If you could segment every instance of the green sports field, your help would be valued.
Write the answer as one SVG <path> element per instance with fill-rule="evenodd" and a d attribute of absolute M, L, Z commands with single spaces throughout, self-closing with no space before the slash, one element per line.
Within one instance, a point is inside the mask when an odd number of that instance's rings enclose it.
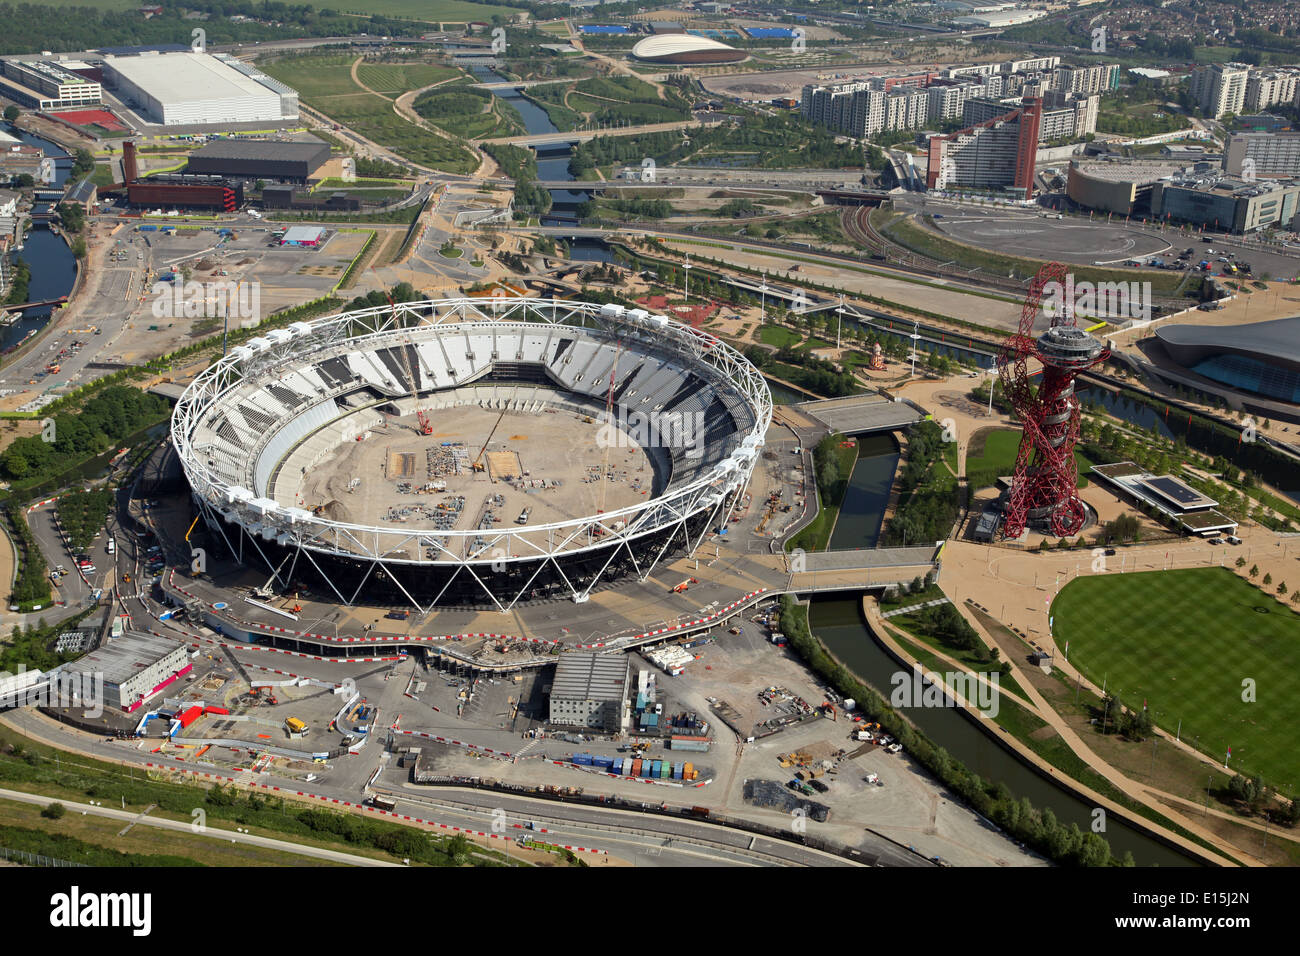
<path fill-rule="evenodd" d="M 1097 685 L 1120 695 L 1128 708 L 1140 708 L 1145 700 L 1157 724 L 1174 734 L 1181 724 L 1181 738 L 1222 761 L 1231 746 L 1230 769 L 1263 776 L 1265 782 L 1293 795 L 1300 791 L 1300 755 L 1294 738 L 1300 723 L 1300 615 L 1225 568 L 1209 567 L 1181 570 L 1082 576 L 1064 587 L 1052 606 L 1054 640 L 1061 649 L 1069 641 L 1069 660 Z M 1243 680 L 1254 679 L 1256 702 L 1243 702 Z"/>

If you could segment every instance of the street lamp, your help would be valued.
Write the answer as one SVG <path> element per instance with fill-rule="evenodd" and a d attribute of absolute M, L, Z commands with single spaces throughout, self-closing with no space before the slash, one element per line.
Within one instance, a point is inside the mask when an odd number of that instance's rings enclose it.
<path fill-rule="evenodd" d="M 760 324 L 765 323 L 765 297 L 767 289 L 766 282 L 766 270 L 763 270 L 760 288 L 761 296 L 761 307 Z"/>
<path fill-rule="evenodd" d="M 685 302 L 689 305 L 689 273 L 691 266 L 690 258 L 688 253 L 685 258 L 684 269 L 685 274 L 684 287 Z"/>
<path fill-rule="evenodd" d="M 839 306 L 837 310 L 837 332 L 836 347 L 838 350 L 841 346 L 842 317 L 844 305 L 844 296 L 841 292 L 839 299 Z"/>
<path fill-rule="evenodd" d="M 913 344 L 911 360 L 911 377 L 915 377 L 915 367 L 919 338 L 919 323 L 914 323 L 914 331 L 911 337 Z"/>

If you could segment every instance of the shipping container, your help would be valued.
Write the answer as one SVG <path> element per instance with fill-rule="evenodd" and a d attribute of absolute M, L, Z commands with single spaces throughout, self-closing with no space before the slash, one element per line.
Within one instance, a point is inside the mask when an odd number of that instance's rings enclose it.
<path fill-rule="evenodd" d="M 684 778 L 687 779 L 691 779 L 691 776 L 694 772 L 692 762 L 685 762 L 683 766 Z"/>
<path fill-rule="evenodd" d="M 615 759 L 604 755 L 591 755 L 591 765 L 602 768 L 610 768 Z"/>
<path fill-rule="evenodd" d="M 641 771 L 643 760 L 640 758 L 632 759 L 631 776 L 639 776 Z"/>
<path fill-rule="evenodd" d="M 670 761 L 663 761 L 659 770 L 659 777 L 662 779 L 671 777 L 672 766 Z"/>
<path fill-rule="evenodd" d="M 588 753 L 575 753 L 572 757 L 572 762 L 576 765 L 590 766 L 592 763 L 592 756 Z"/>
<path fill-rule="evenodd" d="M 673 766 L 673 779 L 678 780 L 683 779 L 684 764 L 679 762 Z"/>

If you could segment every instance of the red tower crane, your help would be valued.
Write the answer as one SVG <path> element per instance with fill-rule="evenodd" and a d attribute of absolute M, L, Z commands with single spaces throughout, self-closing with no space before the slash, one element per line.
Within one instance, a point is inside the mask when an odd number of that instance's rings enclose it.
<path fill-rule="evenodd" d="M 1036 338 L 1032 333 L 1047 287 L 1054 282 L 1062 295 L 1066 286 L 1066 266 L 1054 262 L 1045 264 L 1036 275 L 1023 304 L 1018 332 L 1009 337 L 997 361 L 999 377 L 1016 415 L 1024 426 L 1014 468 L 1009 502 L 1004 512 L 1002 538 L 1018 538 L 1031 522 L 1046 527 L 1061 538 L 1078 533 L 1088 514 L 1078 494 L 1074 448 L 1078 435 L 1080 415 L 1073 384 L 1078 373 L 1105 361 L 1110 351 L 1100 340 L 1076 326 L 1072 303 L 1064 302 L 1053 313 L 1050 326 Z M 1036 388 L 1029 382 L 1028 361 L 1032 358 L 1042 364 L 1041 378 Z"/>
<path fill-rule="evenodd" d="M 416 433 L 425 436 L 431 436 L 433 432 L 432 422 L 428 414 L 421 405 L 418 390 L 418 383 L 411 360 L 410 353 L 414 346 L 409 338 L 399 346 L 408 376 L 417 419 Z M 390 294 L 389 299 L 393 317 L 396 319 L 396 305 Z"/>

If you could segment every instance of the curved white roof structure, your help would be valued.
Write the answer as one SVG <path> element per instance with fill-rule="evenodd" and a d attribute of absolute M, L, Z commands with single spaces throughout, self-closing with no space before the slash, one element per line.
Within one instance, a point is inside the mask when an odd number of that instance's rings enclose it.
<path fill-rule="evenodd" d="M 241 562 L 259 556 L 273 570 L 286 563 L 290 577 L 319 572 L 319 584 L 350 604 L 364 583 L 370 594 L 396 589 L 420 608 L 440 603 L 493 602 L 499 607 L 555 593 L 580 595 L 619 574 L 647 573 L 660 559 L 715 528 L 746 488 L 771 418 L 771 395 L 759 371 L 716 337 L 643 310 L 572 301 L 451 299 L 372 308 L 273 330 L 245 342 L 198 376 L 179 399 L 172 421 L 172 440 L 200 511 Z M 305 473 L 331 448 L 350 442 L 381 417 L 375 409 L 396 403 L 409 415 L 417 394 L 426 409 L 515 407 L 536 414 L 548 408 L 591 414 L 583 403 L 605 402 L 617 373 L 616 404 L 641 416 L 691 416 L 701 424 L 695 444 L 665 442 L 659 458 L 666 485 L 633 505 L 526 527 L 442 529 L 342 522 L 304 509 L 276 489 L 279 475 Z"/>
<path fill-rule="evenodd" d="M 739 61 L 746 58 L 748 54 L 724 43 L 707 37 L 690 34 L 663 34 L 648 37 L 638 42 L 632 49 L 632 56 L 639 59 L 665 62 L 702 63 Z"/>

